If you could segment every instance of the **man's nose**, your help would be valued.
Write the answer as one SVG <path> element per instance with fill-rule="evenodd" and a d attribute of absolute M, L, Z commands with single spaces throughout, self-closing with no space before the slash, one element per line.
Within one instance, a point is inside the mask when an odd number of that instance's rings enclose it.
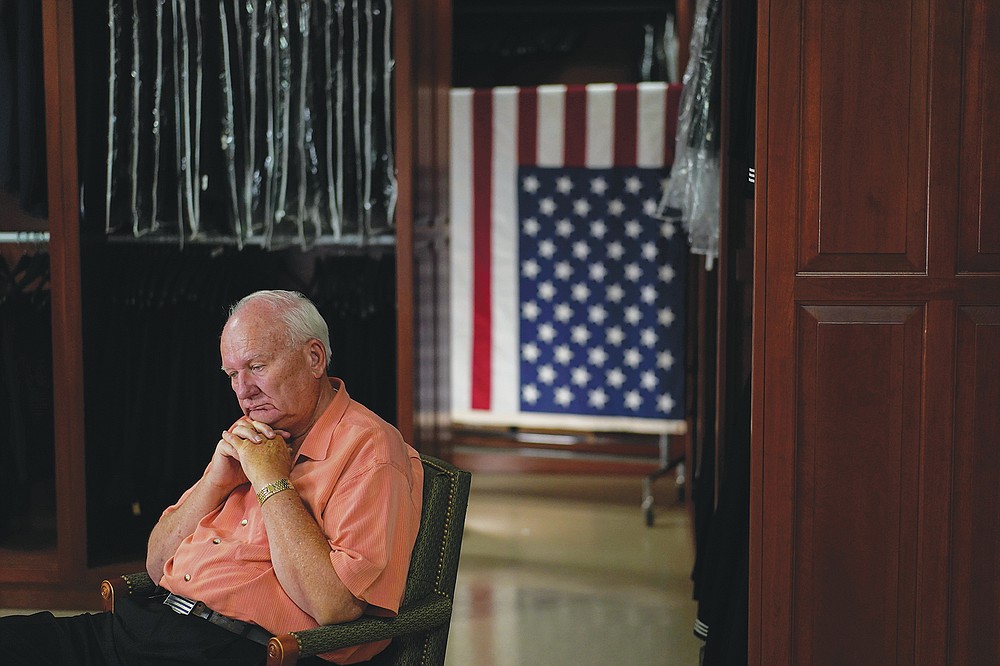
<path fill-rule="evenodd" d="M 237 373 L 233 380 L 233 389 L 239 400 L 253 395 L 256 389 L 256 386 L 251 377 L 243 373 Z"/>

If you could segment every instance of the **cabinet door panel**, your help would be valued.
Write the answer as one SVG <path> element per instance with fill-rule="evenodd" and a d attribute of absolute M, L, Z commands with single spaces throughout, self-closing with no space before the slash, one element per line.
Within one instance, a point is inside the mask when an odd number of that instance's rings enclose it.
<path fill-rule="evenodd" d="M 795 662 L 816 664 L 891 663 L 900 647 L 896 629 L 912 616 L 917 524 L 917 495 L 924 310 L 916 306 L 888 306 L 824 305 L 801 308 L 798 319 L 799 416 L 796 438 L 795 534 L 804 547 L 794 550 Z"/>
<path fill-rule="evenodd" d="M 926 164 L 928 156 L 928 31 L 926 6 L 881 0 L 868 2 L 838 2 L 826 0 L 802 4 L 803 26 L 810 38 L 803 43 L 802 86 L 803 104 L 800 184 L 802 195 L 801 271 L 898 272 L 921 272 L 925 269 L 926 210 Z"/>
<path fill-rule="evenodd" d="M 965 61 L 963 92 L 961 198 L 962 222 L 959 231 L 960 271 L 1000 271 L 1000 76 L 996 76 L 1000 69 L 1000 12 L 990 9 L 985 1 L 968 0 L 966 4 Z"/>

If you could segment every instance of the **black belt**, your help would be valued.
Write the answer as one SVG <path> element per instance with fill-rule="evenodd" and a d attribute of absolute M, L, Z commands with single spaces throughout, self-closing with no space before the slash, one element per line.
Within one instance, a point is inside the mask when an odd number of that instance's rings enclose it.
<path fill-rule="evenodd" d="M 228 617 L 210 609 L 203 602 L 195 601 L 179 595 L 169 593 L 164 599 L 163 604 L 167 606 L 179 614 L 196 616 L 204 619 L 215 625 L 265 646 L 273 635 L 257 625 Z"/>

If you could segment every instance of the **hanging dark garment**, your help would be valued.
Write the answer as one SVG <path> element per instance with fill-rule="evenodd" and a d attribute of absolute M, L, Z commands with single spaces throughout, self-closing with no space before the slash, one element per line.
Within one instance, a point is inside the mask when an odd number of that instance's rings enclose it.
<path fill-rule="evenodd" d="M 7 497 L 0 504 L 0 546 L 21 550 L 52 548 L 56 545 L 54 514 L 54 443 L 52 389 L 51 306 L 49 287 L 49 258 L 46 252 L 24 254 L 13 268 L 0 258 L 0 417 L 0 465 L 3 469 Z"/>
<path fill-rule="evenodd" d="M 35 0 L 0 0 L 0 186 L 17 192 L 21 207 L 30 214 L 39 217 L 47 216 L 47 183 L 43 60 L 41 18 L 41 4 Z"/>
<path fill-rule="evenodd" d="M 702 666 L 735 666 L 747 663 L 747 629 L 749 525 L 749 480 L 751 399 L 750 384 L 747 380 L 732 422 L 727 431 L 730 435 L 722 448 L 726 463 L 725 482 L 720 485 L 718 505 L 712 517 L 706 545 L 701 554 L 696 583 L 698 590 L 698 611 L 694 634 L 705 641 Z"/>

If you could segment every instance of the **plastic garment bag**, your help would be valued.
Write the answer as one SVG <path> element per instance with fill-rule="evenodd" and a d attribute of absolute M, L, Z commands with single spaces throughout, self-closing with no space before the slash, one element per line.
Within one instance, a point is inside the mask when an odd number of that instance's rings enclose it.
<path fill-rule="evenodd" d="M 80 38 L 88 55 L 87 72 L 102 72 L 82 94 L 87 153 L 82 174 L 85 223 L 100 223 L 106 234 L 141 237 L 176 236 L 181 240 L 226 239 L 265 246 L 308 245 L 319 239 L 361 238 L 391 232 L 396 194 L 391 131 L 391 0 L 111 0 L 85 9 Z"/>
<path fill-rule="evenodd" d="M 670 180 L 659 206 L 659 215 L 666 219 L 680 219 L 688 234 L 692 253 L 705 255 L 709 269 L 718 253 L 720 206 L 719 133 L 719 89 L 718 80 L 720 25 L 720 0 L 698 0 L 691 42 L 690 57 L 683 79 L 683 87 L 679 107 L 675 157 Z"/>

